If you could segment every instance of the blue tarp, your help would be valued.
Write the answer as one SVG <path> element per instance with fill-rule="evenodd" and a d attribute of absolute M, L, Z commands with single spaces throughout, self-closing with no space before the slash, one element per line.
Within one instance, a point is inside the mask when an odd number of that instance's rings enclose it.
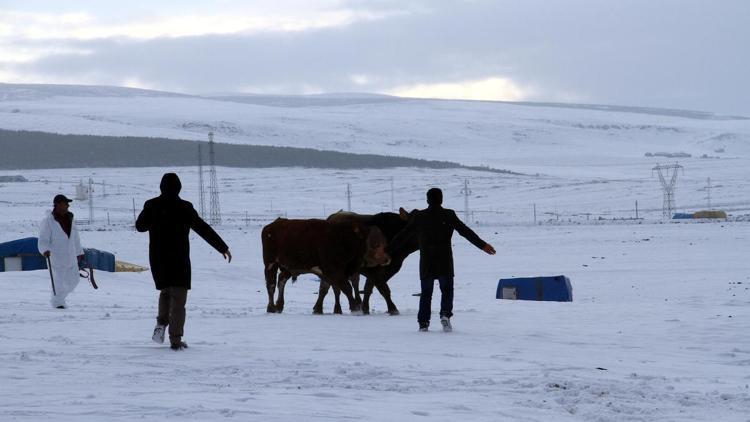
<path fill-rule="evenodd" d="M 84 260 L 78 264 L 80 268 L 92 268 L 98 270 L 111 272 L 115 272 L 115 256 L 111 253 L 90 248 L 84 248 Z"/>
<path fill-rule="evenodd" d="M 43 269 L 47 269 L 46 259 L 39 253 L 37 244 L 38 240 L 35 236 L 3 243 L 0 243 L 0 272 L 19 269 L 19 263 L 21 270 L 26 271 Z"/>
<path fill-rule="evenodd" d="M 674 215 L 673 213 L 672 219 L 693 219 L 694 217 L 693 213 L 675 213 Z"/>
<path fill-rule="evenodd" d="M 0 272 L 12 270 L 16 270 L 29 271 L 34 270 L 47 269 L 46 259 L 38 252 L 38 238 L 34 237 L 29 237 L 8 242 L 0 243 Z M 84 248 L 84 259 L 79 265 L 80 269 L 87 268 L 91 268 L 104 271 L 115 272 L 115 256 L 111 253 L 91 248 Z"/>
<path fill-rule="evenodd" d="M 572 286 L 569 279 L 562 275 L 557 276 L 499 279 L 496 295 L 496 299 L 536 300 L 537 301 L 561 301 L 568 302 L 572 301 Z"/>

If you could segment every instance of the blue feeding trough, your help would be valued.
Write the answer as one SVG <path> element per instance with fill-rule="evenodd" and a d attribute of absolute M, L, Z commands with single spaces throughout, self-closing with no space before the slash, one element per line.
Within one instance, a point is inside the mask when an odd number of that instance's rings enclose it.
<path fill-rule="evenodd" d="M 561 275 L 557 276 L 499 279 L 496 297 L 498 299 L 523 300 L 546 301 L 572 302 L 572 286 L 570 281 L 566 276 Z"/>
<path fill-rule="evenodd" d="M 2 243 L 0 243 L 0 272 L 11 271 L 28 271 L 46 269 L 47 267 L 46 259 L 38 252 L 38 240 L 35 236 Z"/>
<path fill-rule="evenodd" d="M 90 248 L 84 248 L 84 259 L 79 264 L 79 268 L 82 269 L 87 268 L 110 272 L 115 272 L 116 268 L 116 262 L 114 254 L 96 249 Z"/>

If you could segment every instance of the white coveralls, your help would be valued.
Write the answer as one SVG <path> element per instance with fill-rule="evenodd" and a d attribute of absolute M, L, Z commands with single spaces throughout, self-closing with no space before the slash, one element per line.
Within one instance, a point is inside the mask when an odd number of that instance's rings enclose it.
<path fill-rule="evenodd" d="M 65 232 L 61 226 L 49 211 L 41 223 L 39 232 L 38 247 L 40 254 L 50 250 L 50 259 L 56 294 L 52 292 L 51 303 L 52 307 L 65 306 L 65 298 L 75 289 L 79 282 L 79 272 L 77 256 L 84 254 L 81 246 L 79 233 L 75 221 L 72 222 L 70 238 Z"/>

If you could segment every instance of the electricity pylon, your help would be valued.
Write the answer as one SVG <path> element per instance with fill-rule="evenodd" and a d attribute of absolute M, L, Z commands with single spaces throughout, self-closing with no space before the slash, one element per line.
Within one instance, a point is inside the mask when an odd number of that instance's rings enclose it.
<path fill-rule="evenodd" d="M 215 164 L 214 141 L 213 142 L 214 136 L 213 132 L 209 132 L 209 154 L 210 168 L 209 172 L 210 176 L 209 183 L 210 209 L 210 221 L 212 225 L 221 224 L 222 219 L 221 216 L 217 178 Z"/>
<path fill-rule="evenodd" d="M 656 171 L 662 186 L 663 192 L 663 219 L 671 219 L 674 211 L 676 207 L 675 202 L 675 195 L 678 170 L 682 169 L 684 175 L 684 167 L 675 162 L 675 164 L 663 165 L 657 164 L 652 170 L 652 177 L 654 171 Z"/>

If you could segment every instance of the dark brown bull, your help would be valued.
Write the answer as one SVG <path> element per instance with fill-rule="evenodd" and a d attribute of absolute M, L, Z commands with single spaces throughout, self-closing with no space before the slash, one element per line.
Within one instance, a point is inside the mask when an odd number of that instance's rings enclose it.
<path fill-rule="evenodd" d="M 289 278 L 295 279 L 300 274 L 311 273 L 339 289 L 346 295 L 352 312 L 360 312 L 361 304 L 355 301 L 349 279 L 364 266 L 388 265 L 391 257 L 384 251 L 387 245 L 385 237 L 379 229 L 355 222 L 337 223 L 317 219 L 301 220 L 293 220 L 280 218 L 264 227 L 261 233 L 266 284 L 269 298 L 267 312 L 282 312 L 284 305 L 284 287 Z M 274 294 L 278 284 L 278 298 L 274 304 Z"/>
<path fill-rule="evenodd" d="M 418 250 L 418 243 L 414 238 L 400 250 L 391 252 L 391 261 L 388 265 L 373 267 L 362 267 L 359 272 L 350 278 L 351 283 L 355 292 L 355 301 L 359 301 L 359 274 L 364 275 L 366 279 L 362 304 L 362 312 L 369 315 L 369 300 L 374 288 L 378 289 L 386 302 L 389 315 L 398 315 L 399 311 L 391 298 L 391 292 L 387 283 L 400 269 L 405 259 L 412 253 Z M 357 223 L 379 228 L 387 240 L 391 239 L 406 226 L 411 214 L 400 207 L 399 213 L 385 212 L 372 215 L 359 214 L 340 211 L 329 216 L 327 221 L 343 223 Z M 321 281 L 317 302 L 314 310 L 321 313 L 324 299 L 330 287 L 327 283 Z M 334 285 L 334 292 L 335 302 L 334 313 L 341 313 L 339 298 L 340 291 Z"/>

